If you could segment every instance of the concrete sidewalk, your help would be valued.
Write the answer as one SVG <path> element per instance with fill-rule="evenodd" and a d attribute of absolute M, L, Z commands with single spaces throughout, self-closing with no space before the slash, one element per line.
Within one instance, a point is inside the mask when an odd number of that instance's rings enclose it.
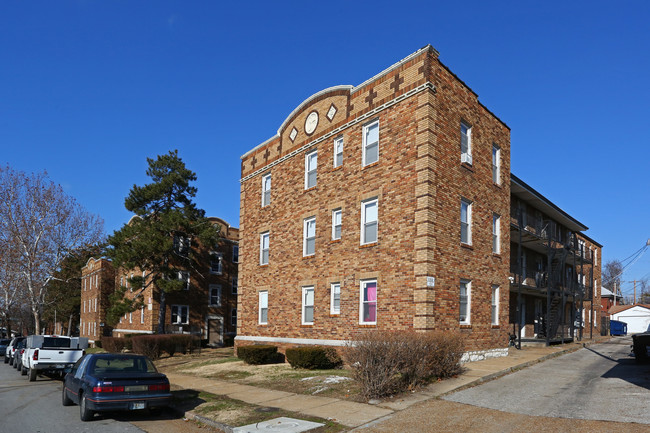
<path fill-rule="evenodd" d="M 581 348 L 604 340 L 586 340 L 558 346 L 540 346 L 524 347 L 520 350 L 510 347 L 509 356 L 468 363 L 464 365 L 465 370 L 461 375 L 432 384 L 420 391 L 394 398 L 390 398 L 368 404 L 354 402 L 333 398 L 291 393 L 183 374 L 172 373 L 166 374 L 172 384 L 182 388 L 203 391 L 243 401 L 247 403 L 268 407 L 274 407 L 334 421 L 350 428 L 362 426 L 389 416 L 396 411 L 400 411 L 420 402 L 434 398 L 488 381 L 534 364 Z M 204 419 L 188 411 L 187 417 Z"/>

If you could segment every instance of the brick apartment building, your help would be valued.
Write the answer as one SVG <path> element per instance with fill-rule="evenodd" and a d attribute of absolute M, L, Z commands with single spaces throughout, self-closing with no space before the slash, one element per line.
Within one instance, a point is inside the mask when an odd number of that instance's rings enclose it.
<path fill-rule="evenodd" d="M 439 60 L 437 51 L 428 45 L 358 86 L 335 86 L 314 94 L 297 107 L 280 126 L 276 135 L 242 156 L 240 239 L 241 251 L 239 308 L 237 345 L 265 342 L 280 346 L 310 344 L 341 346 L 356 334 L 369 329 L 392 330 L 456 330 L 466 337 L 469 358 L 506 355 L 510 323 L 511 233 L 510 128 L 479 102 L 477 95 Z"/>
<path fill-rule="evenodd" d="M 221 235 L 216 249 L 208 250 L 200 245 L 182 240 L 178 242 L 179 248 L 198 248 L 203 259 L 196 270 L 179 271 L 178 278 L 186 281 L 185 290 L 167 294 L 166 300 L 165 331 L 171 333 L 190 333 L 201 336 L 209 345 L 231 344 L 236 333 L 238 278 L 238 246 L 239 230 L 219 218 L 209 218 L 221 227 Z M 105 259 L 98 260 L 90 259 L 88 265 L 82 269 L 82 295 L 81 336 L 88 336 L 92 342 L 101 336 L 100 323 L 104 323 L 104 335 L 117 337 L 132 334 L 152 334 L 157 332 L 160 303 L 158 289 L 152 286 L 145 289 L 142 294 L 144 306 L 136 311 L 127 314 L 112 328 L 106 326 L 106 309 L 108 305 L 108 294 L 113 292 L 116 286 L 130 287 L 127 279 L 137 274 L 139 270 L 114 270 L 110 262 Z M 85 280 L 91 288 L 93 275 L 100 275 L 104 271 L 106 275 L 104 284 L 94 288 L 86 294 L 83 291 Z M 92 274 L 97 261 L 102 263 L 101 271 Z M 92 311 L 83 310 L 87 298 Z M 127 290 L 126 296 L 133 296 L 131 290 Z M 99 306 L 97 311 L 93 310 L 96 302 Z"/>
<path fill-rule="evenodd" d="M 602 246 L 583 233 L 587 227 L 551 202 L 537 191 L 515 176 L 511 175 L 510 240 L 510 267 L 511 273 L 510 296 L 510 321 L 512 330 L 525 341 L 539 339 L 551 343 L 599 335 L 598 323 L 601 312 L 600 290 L 601 274 L 600 258 Z"/>

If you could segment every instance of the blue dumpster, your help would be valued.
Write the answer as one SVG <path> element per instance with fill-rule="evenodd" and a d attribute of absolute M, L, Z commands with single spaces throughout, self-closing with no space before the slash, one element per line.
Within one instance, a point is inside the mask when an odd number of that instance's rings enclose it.
<path fill-rule="evenodd" d="M 622 336 L 627 335 L 627 323 L 625 322 L 614 320 L 610 320 L 610 335 L 615 336 Z"/>

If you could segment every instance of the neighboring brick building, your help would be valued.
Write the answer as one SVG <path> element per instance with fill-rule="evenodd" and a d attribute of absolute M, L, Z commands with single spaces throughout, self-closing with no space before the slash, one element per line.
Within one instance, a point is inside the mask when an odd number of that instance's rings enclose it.
<path fill-rule="evenodd" d="M 238 335 L 236 345 L 266 342 L 281 346 L 308 344 L 340 346 L 360 332 L 368 329 L 457 331 L 465 336 L 469 359 L 506 355 L 509 336 L 511 232 L 510 128 L 482 105 L 473 91 L 440 62 L 437 51 L 428 45 L 358 86 L 335 86 L 314 94 L 297 107 L 282 124 L 275 136 L 241 156 L 241 255 Z"/>
<path fill-rule="evenodd" d="M 239 230 L 219 218 L 208 218 L 221 227 L 221 235 L 216 250 L 210 250 L 190 241 L 189 248 L 199 248 L 199 257 L 204 258 L 195 270 L 179 272 L 179 278 L 187 281 L 186 289 L 175 293 L 168 293 L 166 297 L 165 331 L 171 333 L 190 333 L 201 336 L 210 345 L 231 344 L 236 333 L 238 273 L 238 246 Z M 158 290 L 151 285 L 143 291 L 142 295 L 144 303 L 143 307 L 122 317 L 112 330 L 112 336 L 123 336 L 129 334 L 154 334 L 157 330 L 160 304 Z M 139 269 L 114 271 L 111 292 L 118 286 L 128 287 L 128 278 L 138 274 Z M 84 317 L 82 309 L 82 321 L 104 320 L 105 314 L 99 319 L 92 316 Z M 178 248 L 183 248 L 185 244 L 181 240 Z M 126 296 L 131 296 L 132 291 L 127 289 Z M 100 326 L 91 324 L 87 326 Z"/>
<path fill-rule="evenodd" d="M 511 175 L 510 245 L 510 266 L 511 274 L 510 297 L 510 330 L 519 337 L 520 327 L 522 341 L 542 339 L 550 343 L 599 335 L 598 320 L 601 314 L 600 290 L 601 276 L 600 258 L 602 245 L 582 233 L 587 227 L 569 215 L 516 176 Z"/>
<path fill-rule="evenodd" d="M 478 96 L 439 61 L 437 52 L 429 45 L 358 86 L 337 86 L 322 91 L 307 99 L 289 115 L 274 137 L 242 156 L 241 205 L 241 253 L 238 344 L 268 341 L 280 344 L 342 344 L 361 330 L 376 329 L 455 330 L 466 336 L 468 350 L 504 355 L 508 340 L 508 301 L 509 215 L 510 129 L 478 101 Z M 499 217 L 498 249 L 493 249 L 493 217 Z"/>
<path fill-rule="evenodd" d="M 106 312 L 109 305 L 108 300 L 108 296 L 114 291 L 115 285 L 115 271 L 110 261 L 105 258 L 90 258 L 82 269 L 81 284 L 81 298 L 80 321 L 79 331 L 81 337 L 87 337 L 92 344 L 103 336 L 111 336 L 112 328 L 106 324 Z"/>

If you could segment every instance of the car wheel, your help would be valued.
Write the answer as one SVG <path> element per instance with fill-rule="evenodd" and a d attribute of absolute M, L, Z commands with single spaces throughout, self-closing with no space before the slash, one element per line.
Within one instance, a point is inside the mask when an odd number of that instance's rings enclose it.
<path fill-rule="evenodd" d="M 4 358 L 4 362 L 6 365 L 9 361 L 8 357 L 6 355 Z"/>
<path fill-rule="evenodd" d="M 72 400 L 68 397 L 67 392 L 67 390 L 64 382 L 62 389 L 62 405 L 65 406 L 70 406 L 73 404 Z"/>
<path fill-rule="evenodd" d="M 92 410 L 88 409 L 85 395 L 82 394 L 80 398 L 80 419 L 83 421 L 89 421 L 93 419 L 94 413 Z"/>
<path fill-rule="evenodd" d="M 13 359 L 11 358 L 9 358 L 9 365 L 12 366 L 13 366 Z"/>
<path fill-rule="evenodd" d="M 32 382 L 36 380 L 37 374 L 37 370 L 32 368 L 32 369 L 27 370 L 29 371 L 29 381 Z"/>
<path fill-rule="evenodd" d="M 24 365 L 20 364 L 19 364 L 17 369 L 21 374 L 22 375 L 26 375 L 27 373 L 27 369 Z"/>

